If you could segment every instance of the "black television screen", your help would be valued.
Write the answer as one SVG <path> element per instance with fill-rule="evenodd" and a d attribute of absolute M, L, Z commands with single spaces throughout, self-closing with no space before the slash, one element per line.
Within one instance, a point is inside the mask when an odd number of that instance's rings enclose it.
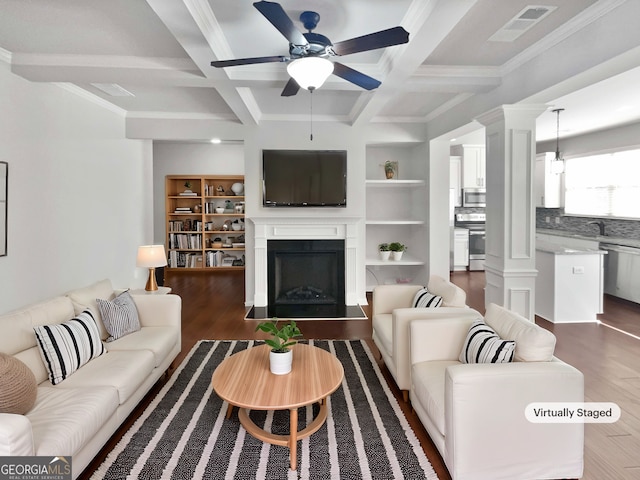
<path fill-rule="evenodd" d="M 346 151 L 276 150 L 263 150 L 263 205 L 270 207 L 346 207 Z"/>

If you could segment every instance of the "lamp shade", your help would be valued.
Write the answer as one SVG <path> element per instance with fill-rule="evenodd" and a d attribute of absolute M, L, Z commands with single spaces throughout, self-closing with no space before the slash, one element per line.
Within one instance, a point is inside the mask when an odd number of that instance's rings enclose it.
<path fill-rule="evenodd" d="M 322 86 L 325 81 L 333 71 L 334 67 L 333 63 L 328 59 L 321 57 L 306 57 L 297 59 L 288 64 L 287 69 L 288 73 L 298 84 L 301 88 L 308 89 L 316 89 Z"/>
<path fill-rule="evenodd" d="M 136 264 L 138 267 L 153 268 L 167 265 L 167 261 L 164 246 L 162 245 L 147 245 L 138 247 L 137 262 Z"/>

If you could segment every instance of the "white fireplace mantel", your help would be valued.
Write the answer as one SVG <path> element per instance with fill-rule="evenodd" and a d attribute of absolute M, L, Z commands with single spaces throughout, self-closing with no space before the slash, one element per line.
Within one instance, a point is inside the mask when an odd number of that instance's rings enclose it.
<path fill-rule="evenodd" d="M 255 291 L 254 302 L 255 307 L 268 307 L 267 262 L 267 240 L 324 240 L 331 239 L 338 240 L 342 239 L 345 243 L 345 301 L 347 305 L 358 305 L 357 284 L 357 251 L 358 225 L 364 219 L 352 217 L 299 217 L 249 217 L 254 226 Z"/>

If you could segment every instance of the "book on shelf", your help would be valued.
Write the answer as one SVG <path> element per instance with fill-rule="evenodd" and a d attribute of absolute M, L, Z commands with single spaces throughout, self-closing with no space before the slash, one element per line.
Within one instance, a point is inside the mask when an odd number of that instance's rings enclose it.
<path fill-rule="evenodd" d="M 197 196 L 197 193 L 195 192 L 183 192 L 179 193 L 179 196 Z"/>

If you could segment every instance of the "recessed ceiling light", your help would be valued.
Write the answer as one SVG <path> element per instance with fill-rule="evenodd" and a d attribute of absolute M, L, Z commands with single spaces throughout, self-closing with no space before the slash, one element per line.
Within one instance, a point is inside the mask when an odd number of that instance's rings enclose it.
<path fill-rule="evenodd" d="M 453 138 L 449 141 L 452 142 L 453 142 L 457 140 L 457 138 Z"/>
<path fill-rule="evenodd" d="M 221 139 L 219 138 L 213 138 L 209 141 L 213 144 L 219 144 L 221 143 Z"/>

